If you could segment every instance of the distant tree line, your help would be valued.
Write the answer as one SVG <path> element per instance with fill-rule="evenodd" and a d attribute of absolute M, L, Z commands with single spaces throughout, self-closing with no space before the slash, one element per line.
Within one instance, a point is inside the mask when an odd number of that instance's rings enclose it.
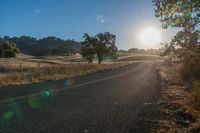
<path fill-rule="evenodd" d="M 153 48 L 149 49 L 143 49 L 135 48 L 131 48 L 127 50 L 121 50 L 123 49 L 119 50 L 119 53 L 129 53 L 144 54 L 155 55 L 159 55 L 162 53 L 160 52 L 164 50 L 160 49 L 151 49 Z"/>
<path fill-rule="evenodd" d="M 81 47 L 81 43 L 74 40 L 64 40 L 53 36 L 47 37 L 41 39 L 37 39 L 32 37 L 26 36 L 16 37 L 12 37 L 6 36 L 2 38 L 0 38 L 1 41 L 6 41 L 16 45 L 16 46 L 20 51 L 20 52 L 31 55 L 36 56 L 52 55 L 56 56 L 73 55 L 80 52 Z"/>

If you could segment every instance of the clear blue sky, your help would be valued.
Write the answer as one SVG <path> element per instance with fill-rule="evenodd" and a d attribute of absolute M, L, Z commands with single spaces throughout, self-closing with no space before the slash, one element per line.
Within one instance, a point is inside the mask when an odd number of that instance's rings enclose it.
<path fill-rule="evenodd" d="M 159 20 L 154 16 L 154 12 L 151 0 L 0 0 L 0 36 L 2 37 L 6 35 L 13 36 L 18 36 L 25 35 L 32 36 L 38 38 L 49 36 L 54 36 L 59 37 L 65 39 L 71 39 L 82 40 L 82 34 L 87 33 L 94 35 L 100 32 L 108 31 L 113 33 L 117 35 L 117 47 L 125 49 L 132 47 L 144 48 L 147 46 L 141 46 L 138 35 L 144 27 L 154 27 L 162 33 L 162 41 L 169 41 L 170 37 L 175 33 L 171 30 L 161 30 Z"/>

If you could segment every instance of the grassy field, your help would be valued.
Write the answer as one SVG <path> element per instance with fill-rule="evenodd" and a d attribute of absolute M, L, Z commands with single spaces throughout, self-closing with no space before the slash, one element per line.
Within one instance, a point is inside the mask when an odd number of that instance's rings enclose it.
<path fill-rule="evenodd" d="M 143 55 L 131 55 L 120 57 L 119 56 L 119 60 L 113 62 L 111 61 L 106 61 L 104 62 L 100 65 L 98 65 L 96 61 L 92 64 L 87 64 L 80 56 L 62 57 L 56 56 L 58 57 L 51 57 L 49 56 L 36 58 L 31 56 L 22 55 L 18 55 L 17 58 L 7 59 L 0 59 L 0 86 L 13 85 L 27 84 L 41 82 L 51 80 L 58 80 L 67 78 L 71 78 L 79 76 L 86 75 L 91 73 L 103 71 L 120 67 L 132 63 L 132 61 L 144 59 L 146 60 L 153 59 L 157 59 L 157 56 L 156 58 L 151 56 Z"/>
<path fill-rule="evenodd" d="M 121 55 L 118 60 L 119 61 L 129 61 L 144 60 L 157 60 L 161 59 L 159 56 L 155 55 L 139 54 L 127 54 L 125 55 Z"/>

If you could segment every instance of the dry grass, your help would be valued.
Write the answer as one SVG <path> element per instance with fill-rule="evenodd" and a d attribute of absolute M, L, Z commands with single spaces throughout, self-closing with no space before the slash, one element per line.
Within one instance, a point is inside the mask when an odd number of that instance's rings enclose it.
<path fill-rule="evenodd" d="M 194 80 L 192 83 L 192 90 L 191 90 L 194 97 L 198 99 L 200 96 L 200 80 Z"/>
<path fill-rule="evenodd" d="M 139 54 L 129 54 L 125 56 L 120 56 L 118 60 L 113 62 L 103 62 L 103 64 L 99 65 L 97 63 L 96 59 L 94 60 L 94 64 L 87 64 L 85 60 L 79 55 L 69 56 L 51 56 L 35 57 L 22 54 L 18 54 L 16 58 L 8 59 L 0 59 L 0 86 L 13 85 L 26 84 L 31 83 L 35 83 L 50 80 L 58 80 L 68 78 L 72 78 L 78 76 L 85 75 L 91 73 L 112 69 L 129 64 L 133 61 L 144 60 L 152 60 L 159 59 L 159 57 L 157 56 L 152 56 Z"/>
<path fill-rule="evenodd" d="M 129 61 L 144 60 L 159 60 L 162 58 L 156 55 L 152 55 L 142 54 L 135 54 L 133 53 L 131 54 L 120 55 L 119 59 L 117 60 L 122 61 Z"/>
<path fill-rule="evenodd" d="M 57 62 L 50 62 L 46 61 L 42 62 L 42 60 L 36 61 L 32 61 L 29 59 L 4 59 L 0 60 L 0 86 L 11 85 L 15 85 L 33 83 L 45 81 L 50 80 L 56 80 L 68 78 L 72 78 L 78 76 L 84 75 L 95 72 L 107 70 L 116 68 L 125 65 L 129 64 L 129 62 L 121 62 L 105 63 L 100 65 L 96 64 L 79 63 L 59 62 L 57 59 Z"/>

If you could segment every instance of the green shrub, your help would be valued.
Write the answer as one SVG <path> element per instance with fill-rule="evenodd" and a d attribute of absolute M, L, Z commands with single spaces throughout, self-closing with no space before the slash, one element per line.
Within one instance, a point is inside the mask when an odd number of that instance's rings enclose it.
<path fill-rule="evenodd" d="M 18 53 L 19 53 L 19 49 L 17 48 L 15 44 L 10 43 L 6 41 L 0 41 L 0 58 L 8 58 L 15 57 L 17 52 Z"/>

